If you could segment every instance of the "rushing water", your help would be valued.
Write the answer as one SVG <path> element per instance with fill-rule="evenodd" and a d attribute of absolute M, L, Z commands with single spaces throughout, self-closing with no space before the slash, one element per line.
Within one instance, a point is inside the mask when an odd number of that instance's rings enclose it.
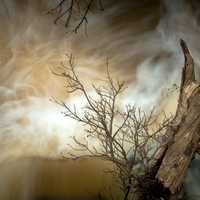
<path fill-rule="evenodd" d="M 98 11 L 90 14 L 86 37 L 84 30 L 80 29 L 78 34 L 67 34 L 62 24 L 56 26 L 53 24 L 54 16 L 46 15 L 46 11 L 57 2 L 56 1 L 34 0 L 2 0 L 0 7 L 0 20 L 1 24 L 0 39 L 0 143 L 0 164 L 10 163 L 13 158 L 30 157 L 60 158 L 62 152 L 66 150 L 66 145 L 69 141 L 69 137 L 75 134 L 80 134 L 84 131 L 77 122 L 64 118 L 61 113 L 62 108 L 48 100 L 53 96 L 61 99 L 69 103 L 76 103 L 78 107 L 82 106 L 81 97 L 67 94 L 64 87 L 64 81 L 51 73 L 51 69 L 65 59 L 65 53 L 71 53 L 76 57 L 77 69 L 86 85 L 103 78 L 105 74 L 105 69 L 106 58 L 109 57 L 110 68 L 113 76 L 126 81 L 129 86 L 123 102 L 135 104 L 146 109 L 159 103 L 163 109 L 173 113 L 176 108 L 177 93 L 163 99 L 163 94 L 174 84 L 179 84 L 183 59 L 179 46 L 179 39 L 183 38 L 188 44 L 196 63 L 196 74 L 199 78 L 200 51 L 199 40 L 200 7 L 197 0 L 163 0 L 105 1 L 105 12 Z M 2 170 L 4 177 L 0 183 L 0 191 L 9 194 L 12 187 L 3 183 L 6 179 L 11 180 L 9 171 L 6 173 Z M 189 181 L 193 180 L 194 175 L 200 178 L 196 162 L 192 166 L 196 171 L 191 171 Z M 31 175 L 31 181 L 26 177 L 25 184 L 31 184 L 40 175 Z M 26 162 L 33 166 L 35 161 L 30 160 Z M 64 167 L 57 168 L 51 173 L 55 173 Z M 23 191 L 24 185 L 21 185 L 19 191 Z M 17 168 L 22 168 L 20 164 L 15 164 Z M 30 168 L 30 173 L 36 172 Z M 14 170 L 10 166 L 7 170 Z M 197 194 L 195 188 L 193 193 Z"/>

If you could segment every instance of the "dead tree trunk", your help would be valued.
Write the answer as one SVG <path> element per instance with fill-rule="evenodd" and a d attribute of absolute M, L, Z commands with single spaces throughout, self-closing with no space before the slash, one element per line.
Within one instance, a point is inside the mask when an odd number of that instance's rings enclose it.
<path fill-rule="evenodd" d="M 200 83 L 195 80 L 194 64 L 193 59 L 187 47 L 185 42 L 181 39 L 180 44 L 185 58 L 185 62 L 182 73 L 182 79 L 180 88 L 180 92 L 176 114 L 171 124 L 167 129 L 166 134 L 169 139 L 167 143 L 160 154 L 156 169 L 154 168 L 153 174 L 154 178 L 157 182 L 156 187 L 159 188 L 162 186 L 161 193 L 155 198 L 143 197 L 138 199 L 144 200 L 153 199 L 166 199 L 173 200 L 182 199 L 181 191 L 184 181 L 188 167 L 194 155 L 197 150 L 199 145 L 200 135 Z M 166 192 L 164 196 L 162 196 L 162 191 Z M 155 185 L 152 190 L 155 194 Z"/>
<path fill-rule="evenodd" d="M 176 194 L 181 188 L 185 178 L 188 167 L 194 155 L 198 148 L 200 136 L 200 84 L 195 79 L 194 64 L 193 59 L 185 43 L 182 39 L 180 45 L 181 43 L 182 50 L 184 54 L 185 59 L 185 63 L 182 74 L 182 80 L 180 89 L 180 93 L 178 105 L 176 115 L 171 126 L 168 128 L 167 133 L 171 138 L 168 144 L 166 151 L 159 169 L 155 177 L 162 183 L 164 187 L 169 189 L 172 194 Z"/>

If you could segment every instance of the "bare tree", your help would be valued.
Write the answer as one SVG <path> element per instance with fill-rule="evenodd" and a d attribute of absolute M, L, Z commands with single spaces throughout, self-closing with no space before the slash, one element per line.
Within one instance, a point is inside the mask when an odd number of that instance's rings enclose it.
<path fill-rule="evenodd" d="M 164 119 L 160 124 L 154 127 L 157 121 L 157 116 L 154 110 L 148 113 L 143 112 L 142 110 L 133 106 L 127 105 L 124 110 L 121 110 L 118 102 L 121 94 L 125 88 L 125 82 L 113 81 L 108 70 L 108 62 L 107 65 L 107 77 L 103 86 L 98 87 L 94 85 L 92 86 L 95 96 L 90 95 L 86 88 L 79 78 L 75 70 L 75 66 L 73 57 L 69 55 L 69 61 L 68 66 L 62 65 L 62 73 L 54 73 L 65 78 L 66 80 L 66 87 L 69 93 L 80 92 L 86 101 L 86 105 L 83 109 L 83 113 L 80 113 L 75 104 L 73 108 L 63 102 L 57 100 L 55 101 L 65 108 L 65 116 L 73 119 L 83 124 L 85 128 L 87 139 L 86 141 L 82 141 L 74 136 L 73 139 L 75 146 L 71 144 L 71 148 L 76 151 L 75 155 L 70 152 L 70 158 L 95 157 L 114 163 L 114 169 L 108 172 L 112 173 L 118 182 L 120 187 L 124 193 L 124 199 L 128 199 L 128 196 L 132 196 L 136 189 L 136 185 L 138 184 L 138 177 L 145 174 L 150 170 L 155 160 L 156 154 L 161 146 L 161 139 L 165 129 L 169 125 L 170 119 L 166 117 Z M 98 148 L 94 145 L 89 145 L 88 141 L 92 139 L 96 141 Z M 77 155 L 77 149 L 83 153 L 81 155 Z"/>
<path fill-rule="evenodd" d="M 73 30 L 76 34 L 78 30 L 82 25 L 85 25 L 85 29 L 88 22 L 88 21 L 87 17 L 90 11 L 92 11 L 92 8 L 97 7 L 98 10 L 104 10 L 104 6 L 103 5 L 102 0 L 88 0 L 90 1 L 84 0 L 60 0 L 58 4 L 46 13 L 56 15 L 54 22 L 56 25 L 59 21 L 64 20 L 65 26 L 67 28 L 68 28 L 73 20 L 75 20 L 76 24 L 73 28 Z"/>
<path fill-rule="evenodd" d="M 146 191 L 152 191 L 152 193 L 156 194 L 156 198 L 152 198 L 152 194 L 150 199 L 158 199 L 177 200 L 181 200 L 185 199 L 184 196 L 184 187 L 183 187 L 188 168 L 192 160 L 199 151 L 200 133 L 199 135 L 200 129 L 200 84 L 195 77 L 194 62 L 189 50 L 185 42 L 181 38 L 180 43 L 185 60 L 185 63 L 182 72 L 182 77 L 180 87 L 180 91 L 176 113 L 172 121 L 168 126 L 166 130 L 165 136 L 167 137 L 167 142 L 163 145 L 158 154 L 157 159 L 157 163 L 150 173 L 146 175 L 140 185 L 141 190 L 139 199 L 149 199 Z"/>

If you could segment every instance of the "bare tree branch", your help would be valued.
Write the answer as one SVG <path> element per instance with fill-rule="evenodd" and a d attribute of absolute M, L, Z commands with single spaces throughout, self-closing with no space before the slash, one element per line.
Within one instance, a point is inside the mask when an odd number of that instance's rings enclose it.
<path fill-rule="evenodd" d="M 87 25 L 88 21 L 87 17 L 90 11 L 91 11 L 94 4 L 98 4 L 99 6 L 99 8 L 98 9 L 103 11 L 104 9 L 103 3 L 102 0 L 88 0 L 90 1 L 84 0 L 60 0 L 60 2 L 54 7 L 47 12 L 47 14 L 51 14 L 56 15 L 54 22 L 56 24 L 64 19 L 65 27 L 68 28 L 73 20 L 75 20 L 76 25 L 73 28 L 73 30 L 76 34 L 83 24 Z"/>
<path fill-rule="evenodd" d="M 86 141 L 81 141 L 75 137 L 73 137 L 75 148 L 71 144 L 70 146 L 73 152 L 77 152 L 76 150 L 81 151 L 83 155 L 77 155 L 77 153 L 69 153 L 68 156 L 74 159 L 89 157 L 96 157 L 113 163 L 115 168 L 112 172 L 117 179 L 121 188 L 124 193 L 124 199 L 125 199 L 134 192 L 134 185 L 136 184 L 138 176 L 145 173 L 151 166 L 154 163 L 156 154 L 162 145 L 160 138 L 169 124 L 170 123 L 170 119 L 166 117 L 155 130 L 152 127 L 157 118 L 153 109 L 150 113 L 146 113 L 141 110 L 129 104 L 123 112 L 119 107 L 118 101 L 125 88 L 124 82 L 114 81 L 111 77 L 108 68 L 108 62 L 107 65 L 107 80 L 103 87 L 98 87 L 93 84 L 93 89 L 96 95 L 95 97 L 90 96 L 89 93 L 79 78 L 75 70 L 74 59 L 72 55 L 69 58 L 68 66 L 62 65 L 63 72 L 59 73 L 53 73 L 57 75 L 65 78 L 67 83 L 66 87 L 69 93 L 80 92 L 87 103 L 83 110 L 83 114 L 79 114 L 75 105 L 73 108 L 65 103 L 56 100 L 56 103 L 58 103 L 65 108 L 64 115 L 83 124 L 86 128 L 87 137 Z M 91 139 L 95 140 L 100 147 L 97 147 L 88 143 Z"/>

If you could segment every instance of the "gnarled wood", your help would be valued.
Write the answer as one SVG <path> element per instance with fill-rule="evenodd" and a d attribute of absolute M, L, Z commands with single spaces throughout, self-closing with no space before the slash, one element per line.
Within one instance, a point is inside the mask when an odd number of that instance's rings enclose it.
<path fill-rule="evenodd" d="M 168 188 L 171 194 L 176 194 L 182 186 L 184 179 L 186 175 L 187 169 L 194 155 L 198 148 L 198 144 L 200 139 L 200 84 L 195 79 L 194 64 L 193 59 L 189 51 L 185 42 L 181 39 L 180 44 L 185 58 L 185 62 L 182 73 L 182 78 L 180 90 L 180 93 L 177 110 L 175 117 L 170 127 L 168 127 L 166 134 L 170 137 L 170 141 L 167 145 L 166 151 L 165 151 L 162 162 L 156 175 L 156 178 L 162 183 L 165 188 Z"/>

